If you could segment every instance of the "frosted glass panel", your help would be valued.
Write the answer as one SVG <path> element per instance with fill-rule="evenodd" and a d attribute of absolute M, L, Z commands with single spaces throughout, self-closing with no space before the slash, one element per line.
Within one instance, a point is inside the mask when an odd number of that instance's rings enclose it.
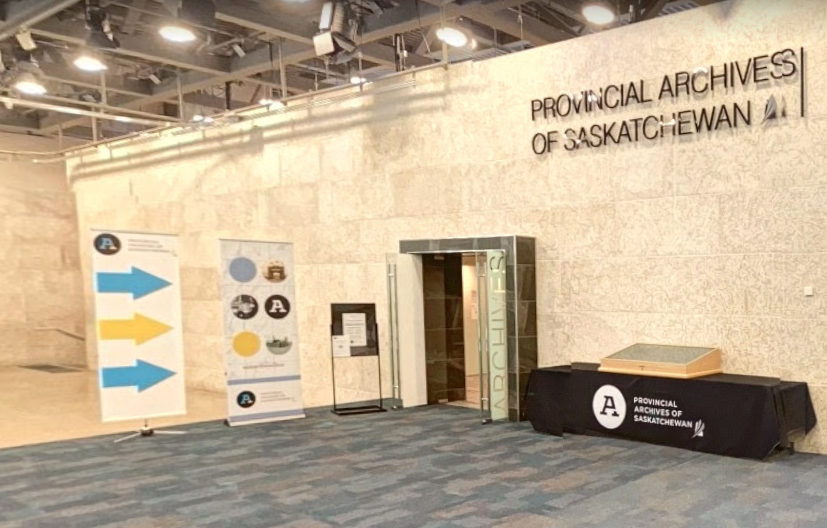
<path fill-rule="evenodd" d="M 690 363 L 711 352 L 716 349 L 711 348 L 645 344 L 635 344 L 612 355 L 608 358 L 615 359 L 662 363 L 683 364 Z"/>

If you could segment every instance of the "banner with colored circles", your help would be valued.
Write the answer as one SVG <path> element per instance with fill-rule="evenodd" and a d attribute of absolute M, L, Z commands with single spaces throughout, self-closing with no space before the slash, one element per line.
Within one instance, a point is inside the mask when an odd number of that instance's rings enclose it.
<path fill-rule="evenodd" d="M 298 344 L 292 243 L 283 243 L 231 240 L 221 240 L 222 270 L 222 295 L 224 314 L 226 371 L 228 390 L 228 424 L 241 425 L 304 417 Z"/>

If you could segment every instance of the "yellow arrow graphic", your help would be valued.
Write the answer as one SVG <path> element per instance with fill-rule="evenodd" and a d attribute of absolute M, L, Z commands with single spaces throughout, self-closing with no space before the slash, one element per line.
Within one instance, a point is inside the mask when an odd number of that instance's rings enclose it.
<path fill-rule="evenodd" d="M 101 340 L 119 340 L 130 339 L 134 340 L 137 346 L 170 331 L 172 327 L 155 320 L 136 313 L 133 319 L 113 320 L 103 320 L 99 321 L 99 328 Z"/>

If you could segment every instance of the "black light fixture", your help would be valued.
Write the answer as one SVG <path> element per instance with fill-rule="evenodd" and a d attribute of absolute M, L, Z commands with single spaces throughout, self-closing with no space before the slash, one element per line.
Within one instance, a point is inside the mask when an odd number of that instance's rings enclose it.
<path fill-rule="evenodd" d="M 120 47 L 120 43 L 113 33 L 110 18 L 108 12 L 100 7 L 94 6 L 87 2 L 85 10 L 85 19 L 87 28 L 90 32 L 89 36 L 87 39 L 87 44 L 94 47 L 109 49 L 116 49 Z"/>
<path fill-rule="evenodd" d="M 178 12 L 178 17 L 183 20 L 201 26 L 212 26 L 214 23 L 217 9 L 215 0 L 181 0 Z"/>
<path fill-rule="evenodd" d="M 348 3 L 341 1 L 328 1 L 323 4 L 319 25 L 319 32 L 313 38 L 314 46 L 317 56 L 330 56 L 332 64 L 342 64 L 351 60 L 355 55 L 357 48 L 355 41 L 358 32 L 359 20 L 352 11 Z"/>

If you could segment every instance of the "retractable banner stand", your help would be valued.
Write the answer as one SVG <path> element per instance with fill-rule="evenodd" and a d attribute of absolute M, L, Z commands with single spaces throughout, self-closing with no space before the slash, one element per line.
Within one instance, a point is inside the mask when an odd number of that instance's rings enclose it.
<path fill-rule="evenodd" d="M 179 271 L 176 236 L 168 235 L 93 230 L 93 249 L 94 299 L 97 324 L 99 376 L 102 416 L 104 422 L 132 419 L 141 419 L 186 414 Z"/>
<path fill-rule="evenodd" d="M 224 316 L 229 425 L 241 425 L 304 417 L 298 344 L 292 244 L 284 243 L 231 240 L 221 240 L 222 264 L 222 293 Z"/>

